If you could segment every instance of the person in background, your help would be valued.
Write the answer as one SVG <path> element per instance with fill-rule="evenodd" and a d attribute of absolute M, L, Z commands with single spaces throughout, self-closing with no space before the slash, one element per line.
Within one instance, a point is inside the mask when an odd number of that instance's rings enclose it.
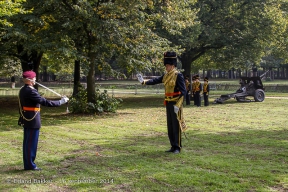
<path fill-rule="evenodd" d="M 167 125 L 168 131 L 168 135 L 171 147 L 171 148 L 165 152 L 171 152 L 175 154 L 180 153 L 182 147 L 181 138 L 181 133 L 182 127 L 180 127 L 180 122 L 184 121 L 183 114 L 183 102 L 185 98 L 186 93 L 186 89 L 183 74 L 178 71 L 176 67 L 177 67 L 177 56 L 175 52 L 164 52 L 164 64 L 166 69 L 166 73 L 159 77 L 144 81 L 141 75 L 137 76 L 139 81 L 144 85 L 153 85 L 163 83 L 165 87 L 165 98 L 164 102 L 166 106 Z"/>
<path fill-rule="evenodd" d="M 204 79 L 203 90 L 204 104 L 204 106 L 209 106 L 209 97 L 210 87 L 208 81 L 208 77 L 205 77 Z"/>
<path fill-rule="evenodd" d="M 192 90 L 191 97 L 192 95 L 194 105 L 196 105 L 195 94 L 195 88 L 196 78 L 195 74 L 192 78 Z"/>
<path fill-rule="evenodd" d="M 13 76 L 11 77 L 11 81 L 12 85 L 11 83 L 11 88 L 13 88 L 14 90 L 16 82 L 15 81 L 15 76 Z"/>
<path fill-rule="evenodd" d="M 186 93 L 186 105 L 190 105 L 190 96 L 191 86 L 189 81 L 189 77 L 185 77 L 185 81 Z"/>
<path fill-rule="evenodd" d="M 36 158 L 38 141 L 41 124 L 40 113 L 40 105 L 45 106 L 52 107 L 56 107 L 61 105 L 67 103 L 69 99 L 65 96 L 60 99 L 62 100 L 55 100 L 55 101 L 44 99 L 46 98 L 41 97 L 37 90 L 33 87 L 36 82 L 36 73 L 33 71 L 24 71 L 23 74 L 23 81 L 25 85 L 20 89 L 19 94 L 19 109 L 20 117 L 18 121 L 18 125 L 22 126 L 24 128 L 23 149 L 23 156 L 24 170 L 33 170 L 37 171 L 41 170 L 34 162 Z"/>
<path fill-rule="evenodd" d="M 196 75 L 195 78 L 196 80 L 195 85 L 194 89 L 195 87 L 195 95 L 194 93 L 195 98 L 194 98 L 196 106 L 199 107 L 201 106 L 201 96 L 200 94 L 202 90 L 202 86 L 200 82 L 200 78 L 199 75 Z"/>

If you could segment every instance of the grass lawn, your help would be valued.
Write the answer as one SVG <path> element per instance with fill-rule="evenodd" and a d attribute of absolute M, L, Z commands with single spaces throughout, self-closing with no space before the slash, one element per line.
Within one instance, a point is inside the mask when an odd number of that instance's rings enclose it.
<path fill-rule="evenodd" d="M 288 126 L 287 111 L 288 103 L 287 94 L 267 94 L 265 101 L 260 103 L 253 102 L 247 103 L 240 103 L 232 99 L 227 101 L 223 104 L 211 104 L 215 98 L 211 98 L 210 106 L 197 108 L 193 106 L 184 106 L 184 117 L 189 128 L 186 132 L 188 140 L 182 134 L 182 141 L 183 149 L 179 155 L 163 152 L 170 148 L 167 133 L 165 111 L 162 94 L 148 95 L 122 95 L 123 102 L 121 108 L 114 114 L 107 114 L 99 116 L 66 114 L 66 106 L 55 108 L 41 107 L 42 125 L 40 134 L 36 164 L 44 170 L 38 172 L 32 171 L 23 171 L 22 154 L 23 129 L 17 125 L 18 116 L 18 104 L 17 97 L 0 97 L 0 154 L 1 180 L 0 191 L 98 191 L 158 191 L 197 192 L 208 191 L 241 191 L 246 192 L 261 191 L 288 191 Z"/>

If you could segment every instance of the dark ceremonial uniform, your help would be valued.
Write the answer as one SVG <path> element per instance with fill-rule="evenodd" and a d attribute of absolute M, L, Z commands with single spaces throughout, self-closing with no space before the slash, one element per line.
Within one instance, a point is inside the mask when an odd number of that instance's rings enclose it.
<path fill-rule="evenodd" d="M 179 122 L 177 118 L 177 114 L 174 111 L 174 106 L 177 102 L 177 98 L 185 97 L 186 93 L 186 90 L 185 83 L 183 75 L 179 72 L 174 72 L 174 74 L 172 74 L 171 80 L 167 82 L 166 83 L 167 86 L 172 85 L 172 89 L 165 86 L 165 101 L 167 118 L 168 136 L 170 141 L 171 147 L 171 151 L 177 150 L 178 148 L 179 152 L 182 147 L 181 140 L 181 130 L 179 126 Z M 159 77 L 145 81 L 146 86 L 147 85 L 153 85 L 161 83 L 165 83 L 165 74 L 160 77 Z"/>
<path fill-rule="evenodd" d="M 201 105 L 201 96 L 200 94 L 202 90 L 202 86 L 200 82 L 198 81 L 196 81 L 194 87 L 195 85 L 194 89 L 195 89 L 194 97 L 195 105 L 198 107 L 202 106 Z M 196 79 L 199 79 L 199 77 L 196 77 Z"/>
<path fill-rule="evenodd" d="M 195 88 L 196 78 L 194 75 L 192 78 L 192 90 L 191 97 L 192 95 L 194 105 L 196 105 L 195 94 Z"/>
<path fill-rule="evenodd" d="M 204 104 L 204 106 L 208 106 L 209 104 L 209 97 L 210 87 L 208 82 L 208 78 L 206 76 L 204 79 L 203 90 Z"/>
<path fill-rule="evenodd" d="M 24 130 L 23 149 L 23 154 L 24 170 L 33 170 L 37 167 L 34 161 L 36 157 L 39 134 L 39 131 L 41 126 L 40 111 L 40 105 L 51 107 L 55 107 L 60 106 L 59 100 L 55 101 L 47 100 L 39 95 L 38 91 L 33 87 L 26 84 L 19 90 L 19 111 L 20 113 L 19 124 L 23 126 Z"/>
<path fill-rule="evenodd" d="M 185 82 L 186 92 L 186 105 L 190 105 L 190 96 L 191 86 L 188 78 L 187 77 Z"/>

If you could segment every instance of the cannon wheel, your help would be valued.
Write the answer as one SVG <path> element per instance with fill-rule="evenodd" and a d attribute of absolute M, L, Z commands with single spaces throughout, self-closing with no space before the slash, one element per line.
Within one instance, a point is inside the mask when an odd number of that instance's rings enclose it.
<path fill-rule="evenodd" d="M 258 89 L 255 91 L 254 98 L 256 102 L 263 102 L 265 98 L 265 94 L 263 90 L 262 89 Z"/>

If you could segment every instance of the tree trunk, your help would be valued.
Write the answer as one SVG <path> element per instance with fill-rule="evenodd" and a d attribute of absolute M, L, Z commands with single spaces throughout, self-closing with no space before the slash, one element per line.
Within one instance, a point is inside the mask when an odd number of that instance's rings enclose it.
<path fill-rule="evenodd" d="M 192 59 L 191 58 L 189 55 L 189 51 L 187 54 L 186 52 L 182 54 L 181 57 L 182 69 L 184 69 L 183 76 L 184 74 L 184 78 L 186 76 L 190 76 L 191 72 Z"/>
<path fill-rule="evenodd" d="M 91 53 L 89 57 L 90 62 L 89 67 L 89 71 L 87 77 L 87 101 L 92 103 L 96 103 L 95 96 L 95 57 L 96 59 L 95 53 Z"/>
<path fill-rule="evenodd" d="M 228 72 L 228 77 L 229 79 L 233 79 L 232 75 L 232 71 L 231 68 Z"/>
<path fill-rule="evenodd" d="M 207 75 L 205 75 L 209 78 L 212 78 L 212 70 L 208 69 L 210 70 L 207 70 Z M 205 78 L 205 77 L 204 76 L 204 78 Z"/>
<path fill-rule="evenodd" d="M 223 70 L 218 70 L 219 78 L 223 78 L 222 71 Z"/>
<path fill-rule="evenodd" d="M 286 79 L 288 79 L 288 65 L 286 68 Z"/>
<path fill-rule="evenodd" d="M 48 66 L 43 66 L 43 80 L 42 78 L 43 82 L 47 82 L 48 80 L 47 67 Z"/>
<path fill-rule="evenodd" d="M 277 67 L 277 79 L 280 79 L 280 67 Z"/>
<path fill-rule="evenodd" d="M 21 63 L 21 66 L 24 73 L 24 71 L 33 70 L 36 74 L 36 81 L 38 81 L 39 76 L 38 74 L 41 58 L 42 60 L 43 52 L 38 53 L 37 51 L 32 51 L 32 52 L 29 56 L 27 52 L 24 52 L 23 54 L 24 49 L 22 45 L 18 45 L 17 47 L 17 51 L 19 56 L 17 57 L 20 59 Z M 38 86 L 37 84 L 33 87 L 38 90 Z"/>
<path fill-rule="evenodd" d="M 73 96 L 76 96 L 77 95 L 79 91 L 80 81 L 80 62 L 79 60 L 75 60 L 74 65 L 74 83 L 73 92 Z"/>
<path fill-rule="evenodd" d="M 36 51 L 32 51 L 32 55 L 31 53 L 32 59 L 31 59 L 33 63 L 33 71 L 37 74 L 36 79 L 36 83 L 39 79 L 39 68 L 40 64 L 43 54 L 43 52 L 42 52 L 38 54 L 38 52 Z M 38 90 L 38 87 L 37 83 L 34 87 Z"/>
<path fill-rule="evenodd" d="M 253 66 L 255 67 L 252 67 L 253 77 L 256 77 L 257 75 L 257 71 L 258 71 L 257 67 Z"/>

